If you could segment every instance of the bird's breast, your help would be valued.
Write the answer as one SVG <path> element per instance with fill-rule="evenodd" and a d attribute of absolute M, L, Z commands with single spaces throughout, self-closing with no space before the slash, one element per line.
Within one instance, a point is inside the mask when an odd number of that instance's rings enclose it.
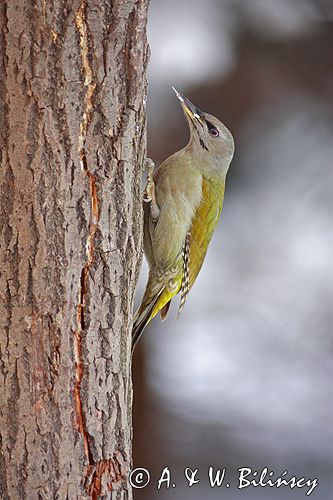
<path fill-rule="evenodd" d="M 191 225 L 189 271 L 189 275 L 190 287 L 192 287 L 202 265 L 212 236 L 216 228 L 221 212 L 223 203 L 225 182 L 214 183 L 203 178 L 202 185 L 202 197 L 200 205 L 197 209 Z"/>

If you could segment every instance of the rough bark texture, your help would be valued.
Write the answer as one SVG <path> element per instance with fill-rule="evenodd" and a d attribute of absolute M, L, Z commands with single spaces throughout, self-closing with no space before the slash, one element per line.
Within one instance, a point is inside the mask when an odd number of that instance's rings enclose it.
<path fill-rule="evenodd" d="M 99 498 L 127 499 L 133 497 L 126 477 L 131 465 L 131 425 L 130 332 L 132 301 L 141 259 L 141 207 L 140 198 L 142 163 L 145 152 L 145 104 L 148 49 L 146 38 L 147 0 L 99 0 L 63 1 L 3 0 L 0 4 L 1 200 L 1 248 L 0 317 L 1 321 L 0 402 L 0 499 L 53 499 Z"/>

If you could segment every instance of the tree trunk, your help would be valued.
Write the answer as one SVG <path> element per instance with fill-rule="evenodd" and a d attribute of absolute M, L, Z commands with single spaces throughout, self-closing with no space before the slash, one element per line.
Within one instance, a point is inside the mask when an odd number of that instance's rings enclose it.
<path fill-rule="evenodd" d="M 147 0 L 98 0 L 64 1 L 3 0 L 0 4 L 1 46 L 0 90 L 1 112 L 0 134 L 1 148 L 1 249 L 0 316 L 1 320 L 0 403 L 0 499 L 55 499 L 98 498 L 127 499 L 133 497 L 127 479 L 131 464 L 131 407 L 132 403 L 130 341 L 133 296 L 141 260 L 141 176 L 145 147 L 145 105 L 148 50 L 146 35 Z"/>

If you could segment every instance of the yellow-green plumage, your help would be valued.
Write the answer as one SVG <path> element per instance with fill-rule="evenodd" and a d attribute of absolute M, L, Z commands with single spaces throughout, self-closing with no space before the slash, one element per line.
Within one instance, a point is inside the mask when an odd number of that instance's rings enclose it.
<path fill-rule="evenodd" d="M 190 257 L 189 274 L 190 288 L 192 287 L 202 266 L 208 247 L 209 243 L 217 225 L 222 210 L 225 182 L 219 182 L 213 183 L 203 178 L 202 185 L 202 202 L 197 211 L 191 226 L 191 239 L 192 243 L 190 247 Z"/>
<path fill-rule="evenodd" d="M 165 319 L 171 299 L 181 291 L 181 308 L 183 307 L 187 294 L 192 287 L 203 264 L 209 243 L 216 227 L 222 210 L 226 175 L 233 152 L 233 141 L 230 132 L 215 118 L 197 109 L 185 98 L 177 94 L 189 119 L 191 135 L 188 145 L 170 157 L 154 171 L 153 180 L 156 199 L 144 204 L 144 250 L 150 268 L 147 286 L 140 306 L 135 315 L 133 329 L 133 348 L 144 328 L 158 312 L 161 312 L 161 318 Z M 220 141 L 210 135 L 211 127 L 219 131 Z M 158 215 L 156 219 L 152 216 L 151 206 L 154 202 L 157 207 Z"/>

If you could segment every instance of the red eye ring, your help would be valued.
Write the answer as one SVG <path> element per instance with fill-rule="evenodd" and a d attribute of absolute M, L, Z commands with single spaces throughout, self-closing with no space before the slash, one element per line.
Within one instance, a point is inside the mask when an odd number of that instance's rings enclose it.
<path fill-rule="evenodd" d="M 211 128 L 210 133 L 213 137 L 217 137 L 219 136 L 219 132 L 217 128 L 213 127 L 215 128 Z"/>

